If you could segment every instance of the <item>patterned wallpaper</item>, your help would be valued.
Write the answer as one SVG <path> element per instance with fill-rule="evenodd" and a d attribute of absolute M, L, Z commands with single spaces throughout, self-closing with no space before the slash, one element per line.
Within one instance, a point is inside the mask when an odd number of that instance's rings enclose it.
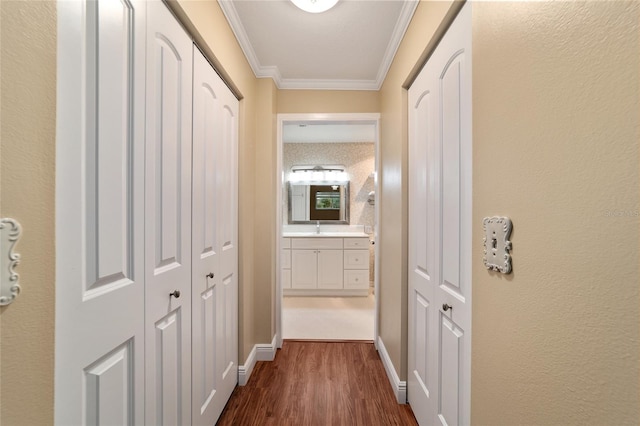
<path fill-rule="evenodd" d="M 285 143 L 283 149 L 283 168 L 286 182 L 292 166 L 297 165 L 344 165 L 350 179 L 350 225 L 363 225 L 374 227 L 374 206 L 367 203 L 367 197 L 370 191 L 374 191 L 374 179 L 370 175 L 375 169 L 375 148 L 374 143 Z M 288 196 L 286 185 L 283 194 L 283 224 L 287 224 L 288 216 Z M 373 282 L 373 246 L 370 246 L 370 278 Z"/>

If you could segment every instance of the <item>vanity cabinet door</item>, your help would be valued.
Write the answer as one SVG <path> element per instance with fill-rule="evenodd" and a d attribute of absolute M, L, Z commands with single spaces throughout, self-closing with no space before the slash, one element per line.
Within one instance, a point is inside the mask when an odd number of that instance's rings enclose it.
<path fill-rule="evenodd" d="M 282 288 L 285 289 L 290 289 L 292 288 L 291 281 L 291 270 L 289 269 L 284 270 L 283 268 L 281 276 Z"/>
<path fill-rule="evenodd" d="M 287 244 L 283 244 L 283 248 L 281 251 L 281 260 L 282 258 L 281 267 L 281 281 L 283 289 L 291 289 L 291 250 L 289 249 L 290 245 L 288 244 L 289 241 L 288 239 L 284 239 L 287 243 Z"/>
<path fill-rule="evenodd" d="M 317 250 L 292 250 L 291 253 L 292 258 L 291 281 L 291 287 L 294 289 L 313 289 L 317 288 L 317 275 L 318 269 L 317 254 Z"/>
<path fill-rule="evenodd" d="M 318 279 L 317 286 L 320 289 L 343 289 L 343 250 L 317 250 Z"/>

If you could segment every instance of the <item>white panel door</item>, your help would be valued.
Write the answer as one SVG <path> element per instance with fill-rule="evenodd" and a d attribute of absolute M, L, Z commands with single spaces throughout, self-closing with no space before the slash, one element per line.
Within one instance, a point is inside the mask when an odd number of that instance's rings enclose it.
<path fill-rule="evenodd" d="M 146 290 L 145 299 L 146 375 L 146 425 L 187 425 L 191 423 L 191 158 L 192 80 L 192 42 L 161 1 L 148 1 L 147 34 L 146 156 L 145 179 L 145 258 Z"/>
<path fill-rule="evenodd" d="M 228 157 L 236 145 L 235 128 L 225 129 L 224 119 L 229 117 L 226 109 L 233 108 L 232 122 L 226 124 L 233 126 L 237 115 L 237 102 L 218 75 L 200 52 L 194 48 L 193 119 L 192 270 L 192 425 L 214 425 L 237 383 L 237 339 L 237 303 L 236 270 L 229 268 L 220 268 L 221 254 L 225 248 L 227 256 L 235 250 L 232 240 L 223 241 L 223 213 L 234 200 L 223 199 L 222 184 L 218 184 L 218 179 L 224 179 L 226 185 L 235 168 L 226 163 L 234 160 Z M 225 145 L 231 145 L 229 150 L 225 150 Z M 227 226 L 235 226 L 235 220 Z"/>
<path fill-rule="evenodd" d="M 468 2 L 458 15 L 409 91 L 409 143 L 410 155 L 409 236 L 409 361 L 408 398 L 419 424 L 469 425 L 470 403 L 471 291 L 471 202 L 472 192 L 471 95 L 471 6 Z"/>
<path fill-rule="evenodd" d="M 238 361 L 238 177 L 238 145 L 239 103 L 230 91 L 218 79 L 221 104 L 221 147 L 216 176 L 216 190 L 219 201 L 217 210 L 220 214 L 216 224 L 219 237 L 218 244 L 220 255 L 220 298 L 217 318 L 219 318 L 217 339 L 218 355 L 216 365 L 216 372 L 219 384 L 219 391 L 224 395 L 230 395 L 237 383 Z"/>
<path fill-rule="evenodd" d="M 144 186 L 144 107 L 145 73 L 144 62 L 136 59 L 145 56 L 145 2 L 133 0 L 58 1 L 58 110 L 56 160 L 56 275 L 55 423 L 60 425 L 77 424 L 97 425 L 102 424 L 135 425 L 144 423 Z"/>

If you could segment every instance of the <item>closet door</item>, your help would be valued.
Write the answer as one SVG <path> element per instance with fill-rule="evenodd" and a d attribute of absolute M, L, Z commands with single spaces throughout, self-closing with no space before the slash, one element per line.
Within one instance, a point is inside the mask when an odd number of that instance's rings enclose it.
<path fill-rule="evenodd" d="M 408 398 L 419 424 L 469 425 L 470 406 L 471 324 L 471 210 L 472 168 L 471 108 L 471 3 L 466 3 L 439 44 L 409 91 L 409 177 L 409 351 Z"/>
<path fill-rule="evenodd" d="M 191 131 L 192 109 L 192 45 L 188 36 L 161 1 L 148 1 L 147 34 L 146 160 L 145 177 L 145 264 L 146 282 L 145 307 L 146 366 L 145 370 L 146 394 L 146 425 L 187 425 L 191 423 Z"/>
<path fill-rule="evenodd" d="M 230 91 L 218 78 L 218 84 L 221 103 L 220 117 L 221 131 L 221 148 L 216 176 L 216 186 L 219 199 L 219 216 L 216 225 L 220 237 L 218 241 L 218 249 L 220 253 L 220 297 L 216 316 L 218 320 L 217 341 L 220 342 L 217 351 L 219 355 L 216 361 L 216 376 L 219 390 L 225 400 L 229 398 L 237 382 L 238 358 L 238 250 L 237 246 L 238 230 L 238 172 L 237 163 L 239 102 Z"/>
<path fill-rule="evenodd" d="M 237 137 L 237 101 L 201 53 L 194 47 L 193 122 L 193 181 L 192 264 L 193 268 L 192 289 L 192 349 L 193 388 L 192 419 L 194 425 L 214 425 L 237 383 L 237 266 L 235 242 L 236 229 L 235 186 L 235 153 Z"/>
<path fill-rule="evenodd" d="M 135 425 L 144 424 L 144 153 L 144 110 L 145 70 L 144 65 L 145 47 L 145 1 L 91 1 L 58 1 L 58 110 L 56 153 L 56 266 L 55 423 L 60 425 L 99 424 Z"/>

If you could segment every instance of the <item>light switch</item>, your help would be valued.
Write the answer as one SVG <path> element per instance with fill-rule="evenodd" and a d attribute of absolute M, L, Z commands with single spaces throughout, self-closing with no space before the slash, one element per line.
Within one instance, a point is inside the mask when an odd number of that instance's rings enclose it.
<path fill-rule="evenodd" d="M 19 274 L 14 271 L 20 262 L 20 254 L 14 252 L 15 245 L 17 244 L 21 236 L 22 228 L 17 220 L 10 218 L 2 218 L 0 221 L 0 306 L 11 304 L 16 298 L 20 292 L 21 288 L 19 282 Z"/>
<path fill-rule="evenodd" d="M 485 234 L 484 239 L 484 252 L 483 261 L 486 268 L 490 270 L 494 270 L 506 274 L 510 273 L 512 269 L 510 252 L 512 247 L 511 241 L 509 240 L 512 229 L 512 221 L 507 217 L 501 217 L 496 216 L 492 217 L 485 217 L 483 221 L 483 226 Z"/>

